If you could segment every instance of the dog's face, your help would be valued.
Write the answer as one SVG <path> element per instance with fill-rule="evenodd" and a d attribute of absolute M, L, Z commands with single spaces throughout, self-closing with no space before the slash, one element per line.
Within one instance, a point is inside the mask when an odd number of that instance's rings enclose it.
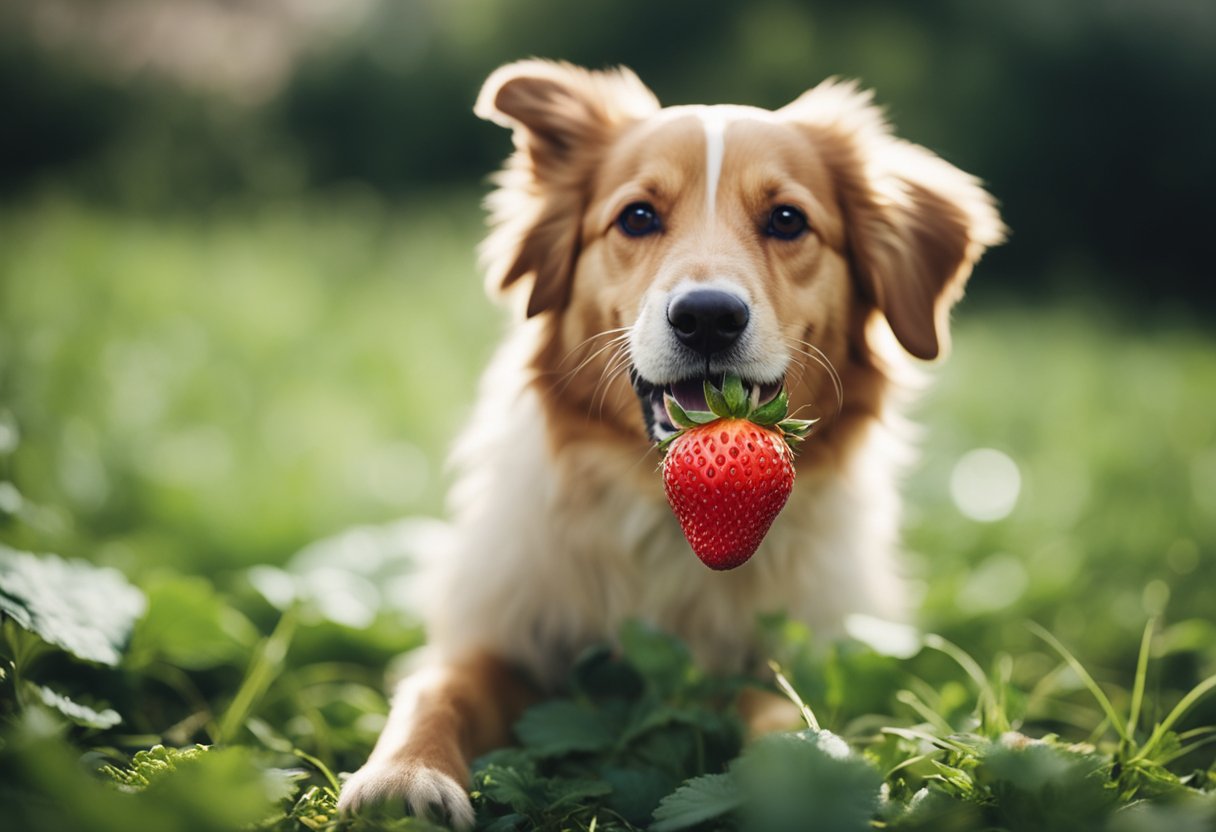
<path fill-rule="evenodd" d="M 704 379 L 720 380 L 727 373 L 739 375 L 764 398 L 774 396 L 788 375 L 796 403 L 821 401 L 827 382 L 829 405 L 836 405 L 827 373 L 806 370 L 816 351 L 839 357 L 846 346 L 841 320 L 846 320 L 852 288 L 843 252 L 833 184 L 820 158 L 798 129 L 761 110 L 735 107 L 672 108 L 627 130 L 611 147 L 594 186 L 583 231 L 583 250 L 571 292 L 571 309 L 581 316 L 591 310 L 610 315 L 610 327 L 627 327 L 632 379 L 651 438 L 660 439 L 672 432 L 661 397 L 672 392 L 687 409 L 706 410 L 701 390 Z"/>
<path fill-rule="evenodd" d="M 592 73 L 562 65 L 529 61 L 503 68 L 488 81 L 477 106 L 479 114 L 514 127 L 517 149 L 491 201 L 497 227 L 486 248 L 493 282 L 505 286 L 532 275 L 527 315 L 550 315 L 549 339 L 536 360 L 555 401 L 622 435 L 661 439 L 673 430 L 661 401 L 667 392 L 689 409 L 705 409 L 701 385 L 729 373 L 741 376 L 763 401 L 785 384 L 800 415 L 831 415 L 843 405 L 852 371 L 874 367 L 867 329 L 874 317 L 884 318 L 905 350 L 920 358 L 935 358 L 947 343 L 946 315 L 982 248 L 998 240 L 1002 229 L 987 195 L 967 176 L 923 150 L 894 140 L 867 97 L 840 83 L 818 87 L 779 112 L 732 106 L 659 108 L 652 94 L 628 73 Z"/>

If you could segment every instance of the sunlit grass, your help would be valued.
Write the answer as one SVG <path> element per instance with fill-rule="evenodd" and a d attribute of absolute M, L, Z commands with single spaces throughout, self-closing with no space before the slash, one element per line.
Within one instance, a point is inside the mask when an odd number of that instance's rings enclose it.
<path fill-rule="evenodd" d="M 473 253 L 481 222 L 474 197 L 428 201 L 392 212 L 371 199 L 350 195 L 324 202 L 218 213 L 207 219 L 113 216 L 53 201 L 3 216 L 5 244 L 0 250 L 0 403 L 21 434 L 21 450 L 5 463 L 25 498 L 31 526 L 56 548 L 109 557 L 138 568 L 150 555 L 207 570 L 256 561 L 281 561 L 307 541 L 352 524 L 441 509 L 443 489 L 442 458 L 469 402 L 475 378 L 499 330 L 500 315 L 484 299 Z"/>

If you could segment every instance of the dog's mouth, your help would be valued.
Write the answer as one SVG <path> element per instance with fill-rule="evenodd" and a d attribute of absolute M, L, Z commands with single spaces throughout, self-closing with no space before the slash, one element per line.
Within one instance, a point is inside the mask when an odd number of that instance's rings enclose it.
<path fill-rule="evenodd" d="M 663 398 L 670 394 L 685 411 L 709 411 L 704 392 L 704 384 L 707 379 L 716 385 L 722 385 L 723 376 L 688 378 L 666 384 L 657 384 L 644 379 L 635 370 L 630 373 L 633 388 L 638 397 L 644 420 L 651 438 L 658 443 L 679 430 L 670 420 Z M 743 379 L 744 387 L 750 397 L 756 395 L 759 404 L 770 401 L 780 393 L 784 383 L 784 378 L 774 381 L 759 381 Z"/>

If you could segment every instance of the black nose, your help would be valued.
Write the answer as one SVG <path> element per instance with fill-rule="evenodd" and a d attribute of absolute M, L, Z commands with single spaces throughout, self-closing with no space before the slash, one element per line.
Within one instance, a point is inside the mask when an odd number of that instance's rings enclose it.
<path fill-rule="evenodd" d="M 677 338 L 685 345 L 705 356 L 727 349 L 737 340 L 746 327 L 749 320 L 749 307 L 743 300 L 732 293 L 713 289 L 695 289 L 682 294 L 671 301 L 667 310 L 667 318 Z"/>

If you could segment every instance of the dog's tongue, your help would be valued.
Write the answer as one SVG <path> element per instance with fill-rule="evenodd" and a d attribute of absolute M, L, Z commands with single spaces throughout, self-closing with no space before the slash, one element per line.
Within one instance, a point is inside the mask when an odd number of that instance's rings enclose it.
<path fill-rule="evenodd" d="M 675 382 L 670 387 L 670 393 L 684 411 L 708 411 L 709 409 L 704 393 L 704 382 L 698 379 Z"/>

